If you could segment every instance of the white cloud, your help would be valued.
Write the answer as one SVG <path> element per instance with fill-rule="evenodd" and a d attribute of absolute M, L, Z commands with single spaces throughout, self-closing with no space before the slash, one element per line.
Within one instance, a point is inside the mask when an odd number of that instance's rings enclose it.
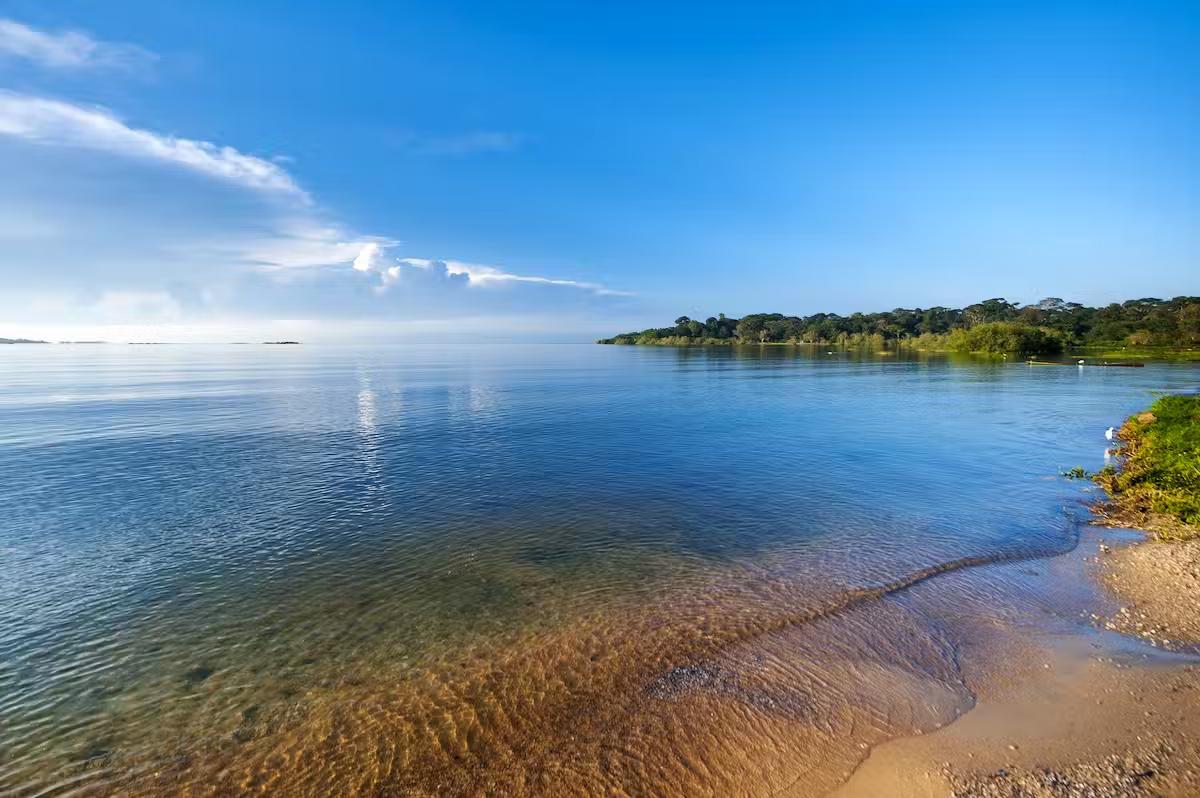
<path fill-rule="evenodd" d="M 232 147 L 156 133 L 128 126 L 110 112 L 101 108 L 86 108 L 61 101 L 0 90 L 0 134 L 51 145 L 83 148 L 128 157 L 161 162 L 232 183 L 248 189 L 281 195 L 308 204 L 308 196 L 287 172 L 274 162 L 242 153 Z"/>
<path fill-rule="evenodd" d="M 558 314 L 594 305 L 597 296 L 627 295 L 597 283 L 512 272 L 499 267 L 454 260 L 395 257 L 398 240 L 356 232 L 338 222 L 303 191 L 279 160 L 249 156 L 231 147 L 131 127 L 108 110 L 0 89 L 0 147 L 6 138 L 30 144 L 0 151 L 7 173 L 0 183 L 0 277 L 11 290 L 0 301 L 0 314 L 29 323 L 62 321 L 116 327 L 142 324 L 181 327 L 222 319 L 231 323 L 280 317 L 342 320 L 358 318 L 425 319 L 538 313 L 550 304 Z M 26 297 L 39 293 L 59 296 L 64 304 L 34 312 Z M 98 195 L 92 185 L 99 174 L 114 182 Z M 64 269 L 29 269 L 32 262 L 63 263 Z M 214 179 L 203 184 L 179 179 L 189 172 Z M 504 286 L 547 286 L 546 290 L 484 290 Z M 160 202 L 158 190 L 173 191 L 171 203 Z M 152 166 L 150 175 L 126 161 Z M 38 219 L 53 220 L 53 225 L 33 226 Z M 104 169 L 86 168 L 101 159 Z"/>
<path fill-rule="evenodd" d="M 386 268 L 381 272 L 382 288 L 385 288 L 400 279 L 403 271 L 401 266 L 397 265 Z"/>
<path fill-rule="evenodd" d="M 337 224 L 322 222 L 314 211 L 296 211 L 270 221 L 268 229 L 246 235 L 229 235 L 216 242 L 206 241 L 185 245 L 179 249 L 192 253 L 205 252 L 230 260 L 262 268 L 282 276 L 287 270 L 299 270 L 333 266 L 352 265 L 358 271 L 376 270 L 376 264 L 384 249 L 398 245 L 399 241 L 377 236 L 366 236 L 352 232 Z"/>
<path fill-rule="evenodd" d="M 107 109 L 83 107 L 57 100 L 0 90 L 0 134 L 43 144 L 81 148 L 162 163 L 210 176 L 246 189 L 286 198 L 299 203 L 271 220 L 268 230 L 245 237 L 230 236 L 215 244 L 183 245 L 180 249 L 201 250 L 242 263 L 274 270 L 313 268 L 351 264 L 356 271 L 378 275 L 380 290 L 400 282 L 405 267 L 428 269 L 435 264 L 450 277 L 464 276 L 470 286 L 524 283 L 577 289 L 599 295 L 628 295 L 593 282 L 512 273 L 496 267 L 453 260 L 397 259 L 385 253 L 399 242 L 384 237 L 356 235 L 335 224 L 322 223 L 307 194 L 278 162 L 244 154 L 229 146 L 160 134 L 128 126 Z"/>
<path fill-rule="evenodd" d="M 134 45 L 99 41 L 82 32 L 68 31 L 54 33 L 40 31 L 10 19 L 0 19 L 0 57 L 21 58 L 50 69 L 128 68 L 152 62 L 157 58 L 154 54 Z"/>
<path fill-rule="evenodd" d="M 531 283 L 582 289 L 599 295 L 630 296 L 630 292 L 614 290 L 597 283 L 539 276 L 512 274 L 491 266 L 454 261 L 445 261 L 449 274 L 466 274 L 473 285 L 483 285 L 515 282 L 520 283 Z"/>
<path fill-rule="evenodd" d="M 366 272 L 377 270 L 377 261 L 382 257 L 382 250 L 380 244 L 376 242 L 369 242 L 362 246 L 359 252 L 353 261 L 353 268 L 357 271 Z"/>
<path fill-rule="evenodd" d="M 368 258 L 366 247 L 360 256 L 362 266 L 357 258 L 354 267 L 360 271 L 381 273 L 383 287 L 396 283 L 402 277 L 403 267 L 441 271 L 450 277 L 466 277 L 468 285 L 481 286 L 509 283 L 528 283 L 577 289 L 603 296 L 633 296 L 631 292 L 615 290 L 597 283 L 532 275 L 521 275 L 504 271 L 496 267 L 453 260 L 438 260 L 409 257 L 392 259 L 396 265 L 386 266 L 383 251 L 379 245 L 371 244 Z"/>

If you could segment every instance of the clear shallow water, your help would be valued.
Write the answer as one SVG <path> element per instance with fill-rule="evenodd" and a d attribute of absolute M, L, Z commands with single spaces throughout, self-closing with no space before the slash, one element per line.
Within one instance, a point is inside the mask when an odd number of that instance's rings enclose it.
<path fill-rule="evenodd" d="M 719 792 L 721 783 L 752 793 L 834 778 L 873 741 L 946 722 L 971 702 L 956 668 L 956 634 L 882 589 L 931 568 L 1069 550 L 1081 515 L 1079 485 L 1055 478 L 1060 469 L 1102 463 L 1103 429 L 1152 401 L 1154 391 L 1194 389 L 1197 368 L 1155 364 L 1143 369 L 1060 368 L 758 348 L 710 350 L 559 345 L 464 347 L 64 346 L 0 348 L 0 792 L 346 792 L 454 793 L 506 788 L 530 792 Z M 990 593 L 986 581 L 958 573 L 944 603 Z"/>

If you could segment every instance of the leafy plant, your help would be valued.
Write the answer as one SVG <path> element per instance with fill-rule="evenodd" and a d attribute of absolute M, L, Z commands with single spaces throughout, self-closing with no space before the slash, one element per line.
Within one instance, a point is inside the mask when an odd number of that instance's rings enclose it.
<path fill-rule="evenodd" d="M 1149 528 L 1160 538 L 1184 538 L 1200 536 L 1200 396 L 1194 395 L 1161 396 L 1147 412 L 1129 418 L 1117 433 L 1122 444 L 1120 468 L 1103 470 L 1092 478 L 1111 495 L 1115 517 Z"/>

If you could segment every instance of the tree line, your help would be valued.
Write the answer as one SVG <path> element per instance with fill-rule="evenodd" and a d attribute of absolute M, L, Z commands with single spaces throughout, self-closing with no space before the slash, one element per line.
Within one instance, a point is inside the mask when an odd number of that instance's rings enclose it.
<path fill-rule="evenodd" d="M 1025 306 L 1000 298 L 988 299 L 960 309 L 941 307 L 905 309 L 899 308 L 886 312 L 848 314 L 821 313 L 800 317 L 775 313 L 747 315 L 739 319 L 720 314 L 702 321 L 681 315 L 673 326 L 626 333 L 598 341 L 607 344 L 678 344 L 801 343 L 849 346 L 911 345 L 917 348 L 992 352 L 1051 353 L 1068 348 L 1115 346 L 1188 348 L 1200 344 L 1200 297 L 1179 297 L 1172 299 L 1142 298 L 1095 308 L 1053 297 Z"/>

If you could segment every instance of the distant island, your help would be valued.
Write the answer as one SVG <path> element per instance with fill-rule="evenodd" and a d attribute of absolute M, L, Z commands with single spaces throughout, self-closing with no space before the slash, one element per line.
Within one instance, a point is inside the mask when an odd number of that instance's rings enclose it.
<path fill-rule="evenodd" d="M 1027 355 L 1055 354 L 1069 348 L 1189 349 L 1200 345 L 1200 297 L 1183 296 L 1168 300 L 1147 297 L 1095 308 L 1053 297 L 1025 306 L 995 297 L 960 309 L 941 307 L 904 309 L 844 316 L 829 312 L 800 317 L 775 313 L 746 315 L 740 319 L 720 315 L 701 321 L 682 316 L 675 320 L 674 326 L 637 331 L 597 340 L 602 344 L 661 345 L 804 344 L 882 349 L 899 346 L 932 351 L 1011 353 Z"/>
<path fill-rule="evenodd" d="M 291 341 L 286 340 L 282 341 L 268 341 L 262 343 L 265 345 L 298 345 L 301 343 L 298 341 Z"/>
<path fill-rule="evenodd" d="M 49 342 L 42 340 L 38 340 L 19 338 L 4 338 L 0 337 L 0 345 L 7 344 L 48 344 Z"/>

